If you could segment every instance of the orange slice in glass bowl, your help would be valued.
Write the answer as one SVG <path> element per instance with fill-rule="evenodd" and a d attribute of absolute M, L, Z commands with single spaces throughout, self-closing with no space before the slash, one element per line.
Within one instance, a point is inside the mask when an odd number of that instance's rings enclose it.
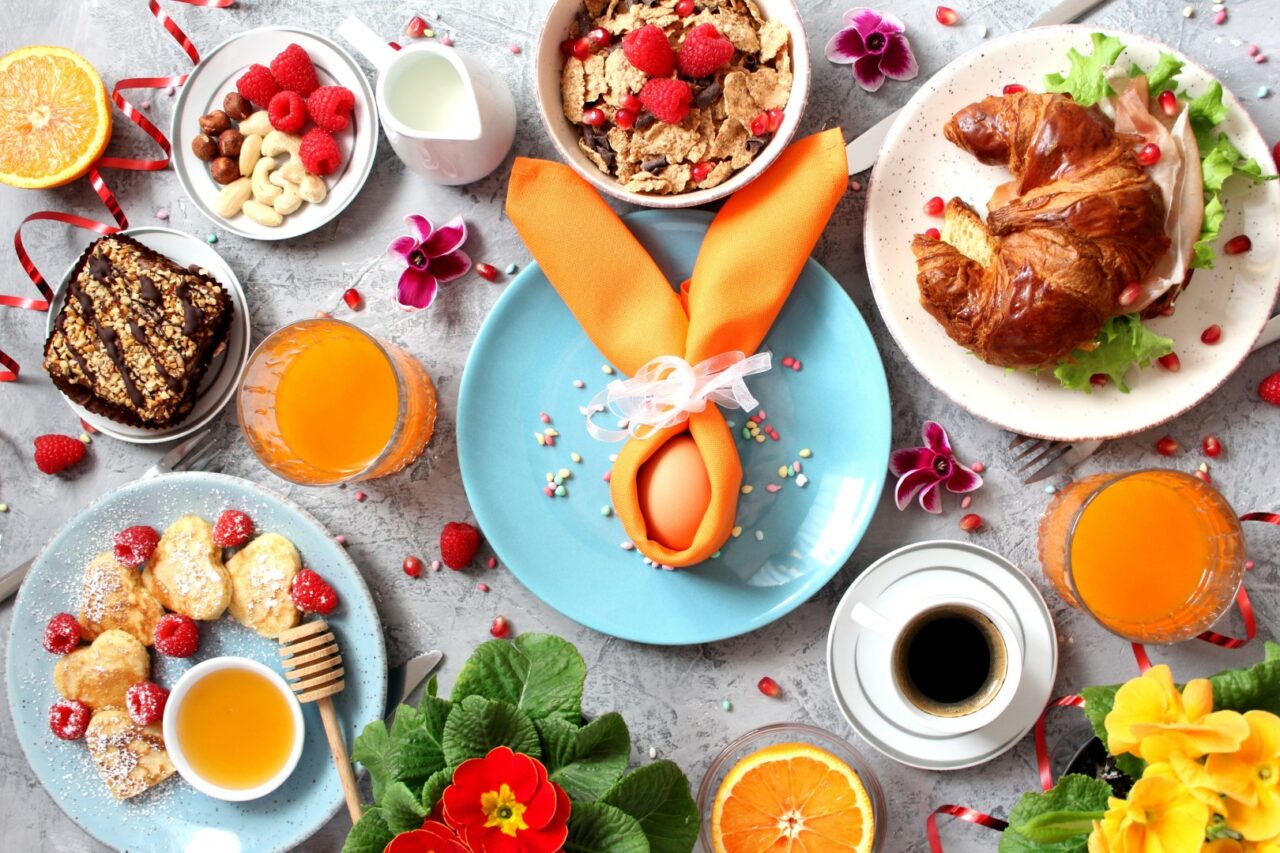
<path fill-rule="evenodd" d="M 711 840 L 715 853 L 871 853 L 876 831 L 870 797 L 857 773 L 848 764 L 827 751 L 805 743 L 781 743 L 744 756 L 729 772 L 719 788 L 712 813 Z"/>
<path fill-rule="evenodd" d="M 99 75 L 85 59 L 69 49 L 53 46 L 28 46 L 0 57 L 0 182 L 22 188 L 48 188 L 66 184 L 85 174 L 101 155 L 111 135 L 112 117 L 107 92 Z"/>

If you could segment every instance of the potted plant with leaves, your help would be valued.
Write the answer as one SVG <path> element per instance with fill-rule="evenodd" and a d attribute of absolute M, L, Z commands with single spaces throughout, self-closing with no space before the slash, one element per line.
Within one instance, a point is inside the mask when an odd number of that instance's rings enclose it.
<path fill-rule="evenodd" d="M 611 711 L 586 722 L 581 705 L 587 666 L 575 646 L 557 636 L 526 633 L 513 641 L 491 640 L 478 647 L 459 672 L 449 699 L 438 696 L 434 677 L 417 707 L 400 705 L 389 728 L 381 719 L 368 724 L 355 742 L 351 757 L 368 769 L 375 799 L 349 833 L 343 853 L 555 853 L 559 850 L 610 853 L 690 853 L 698 837 L 699 817 L 686 774 L 671 760 L 654 761 L 631 770 L 631 737 L 622 716 Z"/>
<path fill-rule="evenodd" d="M 1024 794 L 1011 813 L 999 846 L 1001 853 L 1240 853 L 1277 853 L 1280 849 L 1280 675 L 1280 644 L 1266 643 L 1263 663 L 1176 685 L 1168 666 L 1156 666 L 1125 684 L 1084 689 L 1084 711 L 1107 752 L 1107 760 L 1090 762 L 1096 774 L 1067 774 L 1048 792 Z"/>

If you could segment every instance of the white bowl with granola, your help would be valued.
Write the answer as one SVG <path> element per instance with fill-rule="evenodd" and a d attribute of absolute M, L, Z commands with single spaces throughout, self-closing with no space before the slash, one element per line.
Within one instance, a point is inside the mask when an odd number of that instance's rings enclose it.
<path fill-rule="evenodd" d="M 753 180 L 771 164 L 796 132 L 808 96 L 810 73 L 807 40 L 793 0 L 554 0 L 540 35 L 536 87 L 542 119 L 564 160 L 601 192 L 642 207 L 689 208 L 725 197 Z"/>

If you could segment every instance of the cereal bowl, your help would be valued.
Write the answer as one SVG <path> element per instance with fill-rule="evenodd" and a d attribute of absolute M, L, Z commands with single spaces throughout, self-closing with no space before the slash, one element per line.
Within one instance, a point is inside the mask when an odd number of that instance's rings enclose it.
<path fill-rule="evenodd" d="M 777 21 L 788 28 L 792 83 L 780 124 L 751 161 L 714 186 L 667 194 L 658 194 L 628 189 L 611 174 L 604 173 L 579 145 L 582 134 L 581 126 L 570 121 L 565 114 L 562 95 L 562 69 L 567 59 L 560 49 L 577 17 L 586 9 L 585 0 L 553 0 L 539 38 L 536 71 L 536 90 L 541 117 L 561 157 L 600 192 L 639 206 L 658 208 L 683 208 L 709 203 L 733 193 L 753 180 L 769 167 L 793 137 L 801 119 L 808 97 L 811 70 L 806 36 L 797 8 L 792 0 L 755 0 L 765 22 Z M 621 50 L 621 38 L 615 38 L 612 43 L 614 50 Z M 695 7 L 694 17 L 704 13 L 699 2 Z"/>

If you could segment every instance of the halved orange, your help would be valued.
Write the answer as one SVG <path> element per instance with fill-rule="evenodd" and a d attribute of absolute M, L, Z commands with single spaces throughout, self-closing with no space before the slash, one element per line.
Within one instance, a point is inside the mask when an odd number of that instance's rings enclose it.
<path fill-rule="evenodd" d="M 28 46 L 0 57 L 0 182 L 22 188 L 48 188 L 68 183 L 85 174 L 101 155 L 111 135 L 112 121 L 110 104 L 104 84 L 95 69 L 82 56 L 65 48 L 53 46 Z"/>
<path fill-rule="evenodd" d="M 870 853 L 876 830 L 870 799 L 857 773 L 848 764 L 825 750 L 803 743 L 784 743 L 760 750 L 739 761 L 729 772 L 718 791 L 712 814 L 711 839 L 716 853 Z"/>

